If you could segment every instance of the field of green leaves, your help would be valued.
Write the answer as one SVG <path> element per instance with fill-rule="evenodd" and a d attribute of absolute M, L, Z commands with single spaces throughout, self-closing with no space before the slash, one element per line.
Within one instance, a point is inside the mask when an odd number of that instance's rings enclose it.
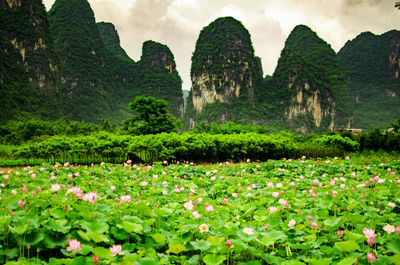
<path fill-rule="evenodd" d="M 400 264 L 400 161 L 363 161 L 333 159 L 324 161 L 303 159 L 272 160 L 264 163 L 218 164 L 197 166 L 190 163 L 172 164 L 161 163 L 149 166 L 126 163 L 122 165 L 105 164 L 88 166 L 76 166 L 63 164 L 0 170 L 0 264 L 208 264 L 319 264 Z"/>

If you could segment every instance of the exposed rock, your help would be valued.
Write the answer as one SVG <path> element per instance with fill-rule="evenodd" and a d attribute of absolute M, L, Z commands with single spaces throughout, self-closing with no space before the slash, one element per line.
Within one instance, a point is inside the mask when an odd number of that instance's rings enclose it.
<path fill-rule="evenodd" d="M 53 42 L 51 37 L 45 8 L 41 0 L 0 0 L 0 68 L 2 69 L 1 86 L 2 95 L 0 99 L 0 121 L 16 118 L 22 112 L 30 112 L 36 116 L 56 118 L 61 116 L 61 111 L 59 89 L 60 78 L 57 66 L 59 62 L 53 46 Z"/>
<path fill-rule="evenodd" d="M 351 118 L 351 111 L 349 104 L 348 89 L 345 82 L 345 77 L 338 64 L 335 53 L 327 43 L 318 37 L 316 33 L 306 26 L 301 25 L 294 28 L 290 35 L 287 39 L 272 80 L 272 85 L 275 90 L 275 94 L 280 100 L 280 107 L 284 114 L 291 128 L 302 133 L 307 133 L 315 131 L 321 131 L 332 130 L 335 126 L 346 127 L 350 126 Z"/>
<path fill-rule="evenodd" d="M 191 78 L 192 83 L 191 94 L 192 98 L 187 106 L 192 125 L 196 122 L 203 120 L 202 116 L 206 106 L 209 110 L 216 103 L 224 103 L 225 108 L 208 115 L 211 119 L 207 118 L 207 122 L 222 122 L 227 119 L 234 120 L 240 116 L 249 121 L 252 119 L 248 110 L 254 107 L 256 99 L 256 95 L 261 88 L 262 73 L 260 60 L 255 57 L 249 33 L 240 22 L 231 17 L 224 17 L 216 20 L 202 30 L 196 43 L 196 47 L 192 57 Z M 236 100 L 248 105 L 246 112 L 238 109 L 235 103 Z M 227 114 L 227 109 L 230 109 L 229 117 Z"/>

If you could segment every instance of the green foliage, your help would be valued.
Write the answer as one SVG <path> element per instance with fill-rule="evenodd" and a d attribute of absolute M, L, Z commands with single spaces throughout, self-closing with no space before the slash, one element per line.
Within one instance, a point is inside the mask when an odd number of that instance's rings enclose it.
<path fill-rule="evenodd" d="M 102 130 L 112 132 L 116 130 L 116 125 L 103 118 L 102 125 L 92 124 L 84 122 L 59 120 L 55 121 L 46 121 L 38 119 L 31 119 L 26 121 L 10 121 L 4 125 L 0 125 L 0 142 L 15 145 L 19 145 L 28 141 L 39 141 L 47 139 L 51 136 L 60 135 L 70 136 L 81 135 L 89 135 Z"/>
<path fill-rule="evenodd" d="M 223 124 L 218 124 L 214 122 L 207 124 L 203 122 L 197 123 L 194 129 L 195 133 L 221 134 L 235 134 L 252 132 L 256 133 L 265 134 L 271 133 L 271 131 L 274 131 L 270 128 L 271 127 L 254 124 L 250 124 L 250 123 L 245 125 L 239 124 L 237 124 L 231 121 L 230 121 Z"/>
<path fill-rule="evenodd" d="M 49 18 L 52 31 L 54 35 L 57 52 L 61 62 L 60 68 L 63 79 L 62 91 L 65 96 L 64 101 L 64 117 L 68 119 L 81 120 L 93 122 L 100 122 L 100 116 L 115 122 L 120 122 L 129 116 L 128 104 L 129 100 L 139 95 L 145 95 L 165 99 L 170 102 L 171 110 L 175 116 L 180 117 L 180 109 L 183 102 L 181 87 L 181 80 L 175 69 L 175 64 L 173 56 L 169 49 L 164 45 L 150 41 L 143 44 L 143 54 L 141 60 L 137 63 L 130 59 L 120 46 L 118 35 L 113 25 L 109 23 L 100 23 L 96 24 L 93 12 L 87 0 L 74 0 L 70 1 L 58 0 L 49 12 Z M 171 65 L 171 71 L 165 68 L 163 64 L 165 58 L 166 64 Z M 153 67 L 155 62 L 160 62 L 157 67 Z"/>
<path fill-rule="evenodd" d="M 400 133 L 400 118 L 395 121 L 391 123 L 390 122 L 389 128 L 393 128 L 393 131 L 399 133 Z"/>
<path fill-rule="evenodd" d="M 101 132 L 88 136 L 54 136 L 41 141 L 32 142 L 15 148 L 13 152 L 13 157 L 21 159 L 39 158 L 54 161 L 71 161 L 85 158 L 89 161 L 100 161 L 104 158 L 108 160 L 120 161 L 128 158 L 137 162 L 151 162 L 169 160 L 204 162 L 237 161 L 242 161 L 247 159 L 263 161 L 270 159 L 277 159 L 285 157 L 297 158 L 304 155 L 311 157 L 342 156 L 345 152 L 337 148 L 332 148 L 317 141 L 310 143 L 316 136 L 306 140 L 301 136 L 296 136 L 289 133 L 283 133 L 268 136 L 264 134 L 252 133 L 224 134 L 186 133 L 180 135 L 175 133 L 162 133 L 154 135 L 141 135 L 137 136 L 119 135 Z"/>
<path fill-rule="evenodd" d="M 354 114 L 354 127 L 370 130 L 376 127 L 384 129 L 386 125 L 400 115 L 400 100 L 398 96 L 392 96 L 400 94 L 400 79 L 396 75 L 396 71 L 399 71 L 399 65 L 395 62 L 398 60 L 395 43 L 400 42 L 400 31 L 393 30 L 381 35 L 375 35 L 370 32 L 366 32 L 362 33 L 352 40 L 347 42 L 343 48 L 338 53 L 338 60 L 343 70 L 348 74 L 349 78 L 347 82 L 350 89 Z"/>
<path fill-rule="evenodd" d="M 358 150 L 359 146 L 358 142 L 354 141 L 347 137 L 343 137 L 339 135 L 325 135 L 321 137 L 314 140 L 316 141 L 313 142 L 320 144 L 330 147 L 336 148 L 345 152 L 353 152 Z"/>
<path fill-rule="evenodd" d="M 124 49 L 121 49 L 119 36 L 113 24 L 112 23 L 104 22 L 99 22 L 96 24 L 100 34 L 102 40 L 108 51 L 112 53 L 114 55 L 122 59 L 132 62 L 132 60 L 127 54 Z"/>
<path fill-rule="evenodd" d="M 155 134 L 165 132 L 169 133 L 172 132 L 176 132 L 177 129 L 181 127 L 181 123 L 179 119 L 176 122 L 174 118 L 168 111 L 168 102 L 164 100 L 158 100 L 153 97 L 137 96 L 134 102 L 129 103 L 130 110 L 138 114 L 133 117 L 123 121 L 125 130 L 127 130 L 130 134 L 135 135 Z"/>
<path fill-rule="evenodd" d="M 21 2 L 17 8 L 9 8 L 8 3 L 3 1 L 0 6 L 0 43 L 0 122 L 25 116 L 29 113 L 35 117 L 59 118 L 61 115 L 61 108 L 60 95 L 56 85 L 59 81 L 59 74 L 56 67 L 58 63 L 58 60 L 51 37 L 44 4 L 40 1 L 28 0 Z"/>
<path fill-rule="evenodd" d="M 351 115 L 351 108 L 348 88 L 345 81 L 345 76 L 341 69 L 337 60 L 336 55 L 330 45 L 323 40 L 307 26 L 301 25 L 295 27 L 285 42 L 285 46 L 281 53 L 277 67 L 271 80 L 265 83 L 266 88 L 264 98 L 272 99 L 270 103 L 264 107 L 266 112 L 273 115 L 273 119 L 281 119 L 282 113 L 288 110 L 293 104 L 302 104 L 302 108 L 307 109 L 307 99 L 313 96 L 318 98 L 323 113 L 329 110 L 327 117 L 322 117 L 320 128 L 316 128 L 313 113 L 307 113 L 289 120 L 292 129 L 303 128 L 313 132 L 320 130 L 325 131 L 331 122 L 332 113 L 336 113 L 334 122 L 336 126 L 344 126 L 349 122 Z M 302 101 L 295 101 L 298 92 L 302 93 Z M 334 107 L 332 101 L 336 103 Z M 278 111 L 274 110 L 276 107 Z"/>
<path fill-rule="evenodd" d="M 200 113 L 196 113 L 193 109 L 193 102 L 188 101 L 186 112 L 187 120 L 191 119 L 195 122 L 210 122 L 231 121 L 245 123 L 252 122 L 261 115 L 255 103 L 259 96 L 261 88 L 262 78 L 262 70 L 260 58 L 255 56 L 249 32 L 242 24 L 241 22 L 231 17 L 223 17 L 217 19 L 202 29 L 197 40 L 195 50 L 192 56 L 191 75 L 192 79 L 207 76 L 213 78 L 204 85 L 208 87 L 213 86 L 218 94 L 224 95 L 226 103 L 214 102 L 209 104 Z M 234 89 L 232 84 L 240 87 L 239 96 L 231 91 Z M 194 83 L 192 89 L 201 94 L 198 84 Z M 187 123 L 185 127 L 190 127 Z"/>
<path fill-rule="evenodd" d="M 196 43 L 196 47 L 192 57 L 191 76 L 198 76 L 203 72 L 207 72 L 215 74 L 221 74 L 224 68 L 235 67 L 240 67 L 239 62 L 244 59 L 249 60 L 254 59 L 254 49 L 253 49 L 249 33 L 242 23 L 231 17 L 222 17 L 224 18 L 219 18 L 203 28 Z M 233 63 L 231 64 L 226 63 L 228 58 Z"/>
<path fill-rule="evenodd" d="M 45 164 L 35 167 L 14 168 L 0 171 L 2 182 L 0 201 L 3 213 L 0 217 L 0 236 L 3 241 L 0 258 L 1 264 L 14 265 L 40 265 L 117 264 L 153 265 L 160 264 L 224 264 L 249 265 L 272 264 L 292 265 L 367 264 L 367 253 L 375 253 L 379 264 L 398 264 L 400 249 L 400 240 L 397 232 L 392 232 L 399 223 L 397 200 L 400 194 L 397 183 L 400 161 L 383 159 L 359 160 L 352 158 L 317 161 L 302 157 L 298 159 L 271 160 L 264 163 L 249 162 L 237 164 L 222 163 L 218 164 L 196 165 L 192 163 L 157 163 L 145 166 L 130 163 L 90 165 L 56 164 Z M 373 246 L 369 246 L 363 232 L 365 228 L 373 230 L 375 240 Z M 92 262 L 95 254 L 100 262 Z M 338 231 L 344 232 L 338 237 Z"/>

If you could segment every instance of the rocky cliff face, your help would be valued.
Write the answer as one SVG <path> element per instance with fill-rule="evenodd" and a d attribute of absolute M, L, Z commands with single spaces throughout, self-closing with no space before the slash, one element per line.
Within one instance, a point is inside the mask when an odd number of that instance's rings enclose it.
<path fill-rule="evenodd" d="M 50 34 L 45 8 L 40 0 L 0 0 L 0 33 L 1 37 L 0 42 L 0 91 L 1 95 L 0 100 L 0 120 L 7 120 L 12 118 L 25 112 L 31 112 L 41 116 L 55 118 L 61 115 L 60 101 L 58 88 L 59 78 L 58 61 Z"/>
<path fill-rule="evenodd" d="M 370 32 L 366 32 L 362 33 L 352 40 L 347 42 L 343 48 L 338 52 L 338 59 L 342 67 L 349 76 L 347 83 L 350 88 L 352 103 L 354 111 L 354 120 L 355 126 L 364 129 L 370 129 L 377 127 L 384 129 L 390 123 L 400 117 L 400 31 L 393 30 L 381 35 L 375 35 Z"/>
<path fill-rule="evenodd" d="M 399 38 L 395 38 L 390 42 L 389 49 L 389 56 L 388 60 L 389 62 L 388 67 L 389 65 L 389 70 L 392 74 L 392 77 L 395 79 L 400 79 L 400 40 Z"/>
<path fill-rule="evenodd" d="M 108 54 L 97 27 L 92 9 L 86 0 L 56 0 L 49 12 L 49 19 L 52 32 L 55 40 L 56 50 L 61 63 L 60 66 L 62 82 L 62 89 L 64 96 L 64 112 L 69 119 L 80 120 L 85 120 L 93 122 L 99 120 L 99 115 L 110 119 L 108 114 L 115 110 L 116 103 L 114 94 L 113 93 L 116 89 Z"/>
<path fill-rule="evenodd" d="M 61 62 L 61 73 L 65 97 L 64 112 L 70 119 L 90 121 L 95 122 L 102 118 L 106 118 L 118 122 L 130 115 L 128 104 L 134 100 L 135 96 L 142 95 L 148 95 L 168 100 L 171 112 L 176 116 L 182 116 L 183 101 L 181 87 L 181 81 L 176 69 L 172 53 L 165 45 L 157 44 L 155 49 L 152 42 L 146 42 L 143 46 L 143 55 L 141 61 L 136 63 L 128 57 L 120 46 L 119 38 L 114 26 L 110 23 L 100 23 L 96 24 L 94 14 L 87 0 L 57 0 L 49 12 L 50 25 L 55 37 L 57 52 Z"/>
<path fill-rule="evenodd" d="M 156 97 L 157 98 L 167 100 L 169 103 L 169 110 L 171 114 L 178 118 L 183 118 L 183 108 L 184 104 L 183 100 L 182 81 L 176 69 L 176 65 L 173 54 L 167 46 L 153 41 L 147 41 L 143 43 L 141 60 L 138 63 L 138 74 L 140 75 L 139 86 L 143 95 Z"/>
<path fill-rule="evenodd" d="M 351 110 L 349 102 L 349 92 L 345 82 L 345 76 L 338 64 L 335 53 L 327 43 L 318 37 L 316 33 L 304 25 L 301 25 L 294 28 L 285 43 L 285 47 L 282 51 L 278 64 L 271 81 L 277 107 L 283 112 L 292 129 L 296 130 L 302 133 L 331 130 L 335 127 L 349 127 L 351 122 Z"/>
<path fill-rule="evenodd" d="M 188 105 L 191 112 L 192 120 L 200 117 L 206 106 L 222 103 L 225 107 L 219 111 L 214 107 L 213 120 L 208 120 L 220 122 L 229 114 L 225 111 L 234 112 L 235 106 L 234 102 L 238 100 L 247 104 L 250 109 L 255 101 L 262 78 L 262 73 L 259 60 L 255 57 L 249 33 L 240 22 L 231 17 L 224 17 L 216 20 L 202 30 L 196 44 L 195 50 L 192 57 L 191 76 L 192 81 L 191 98 Z M 230 116 L 229 119 L 236 119 L 241 111 L 236 111 L 237 113 Z M 212 107 L 208 107 L 210 112 Z"/>

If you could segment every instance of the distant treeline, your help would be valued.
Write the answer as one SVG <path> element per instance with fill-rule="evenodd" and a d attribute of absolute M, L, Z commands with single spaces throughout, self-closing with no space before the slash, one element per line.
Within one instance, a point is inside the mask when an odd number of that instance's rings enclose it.
<path fill-rule="evenodd" d="M 128 135 L 105 120 L 102 125 L 95 125 L 82 122 L 67 122 L 63 121 L 49 122 L 34 120 L 25 122 L 12 122 L 0 127 L 0 136 L 3 144 L 0 150 L 0 156 L 4 159 L 44 159 L 49 162 L 64 161 L 74 161 L 99 162 L 103 161 L 116 162 L 124 161 L 129 159 L 137 163 L 143 162 L 147 163 L 166 160 L 205 162 L 234 161 L 242 161 L 248 159 L 255 161 L 264 161 L 269 159 L 296 158 L 303 156 L 318 158 L 344 156 L 352 152 L 368 150 L 383 150 L 389 152 L 400 150 L 400 135 L 397 127 L 391 131 L 383 131 L 376 129 L 357 135 L 347 132 L 340 134 L 331 132 L 321 135 L 297 135 L 283 131 L 279 133 L 266 135 L 270 130 L 264 126 L 227 123 L 223 125 L 211 124 L 201 124 L 192 131 L 180 133 L 164 133 L 153 135 Z"/>

